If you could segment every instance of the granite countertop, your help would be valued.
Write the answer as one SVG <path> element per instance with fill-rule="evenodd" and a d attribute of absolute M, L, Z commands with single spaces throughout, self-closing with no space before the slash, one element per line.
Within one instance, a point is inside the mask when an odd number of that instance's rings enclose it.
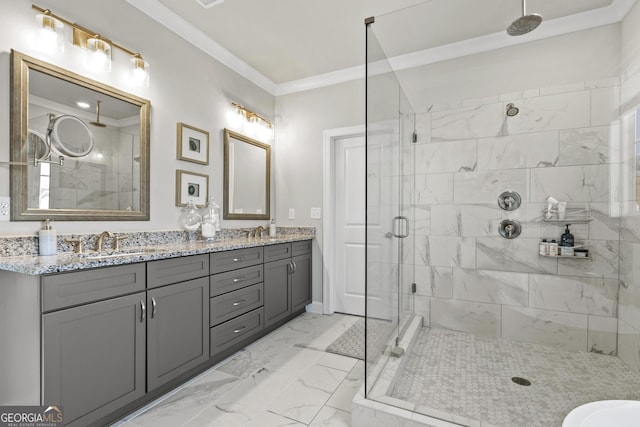
<path fill-rule="evenodd" d="M 168 243 L 164 244 L 134 247 L 125 247 L 113 257 L 100 259 L 93 259 L 89 257 L 99 254 L 91 251 L 81 254 L 66 252 L 50 256 L 37 256 L 29 255 L 0 258 L 0 270 L 4 270 L 32 275 L 38 275 L 73 271 L 171 258 L 254 247 L 314 239 L 315 235 L 310 233 L 303 233 L 299 234 L 288 234 L 271 238 L 252 239 L 240 238 L 223 239 L 209 243 L 210 242 L 199 241 L 187 243 Z"/>

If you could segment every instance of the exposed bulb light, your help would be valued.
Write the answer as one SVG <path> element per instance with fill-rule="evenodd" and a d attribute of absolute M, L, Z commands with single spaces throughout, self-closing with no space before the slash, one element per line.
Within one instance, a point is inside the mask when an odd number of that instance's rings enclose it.
<path fill-rule="evenodd" d="M 88 69 L 94 72 L 111 72 L 111 45 L 105 41 L 101 39 L 99 35 L 95 35 L 87 40 L 87 47 L 85 59 L 85 64 Z"/>
<path fill-rule="evenodd" d="M 130 84 L 136 87 L 142 87 L 144 88 L 149 87 L 149 65 L 142 57 L 139 53 L 133 56 L 130 61 L 131 65 Z"/>
<path fill-rule="evenodd" d="M 64 28 L 64 24 L 59 20 L 52 16 L 50 11 L 48 9 L 36 15 L 37 31 L 34 42 L 35 48 L 41 52 L 48 55 L 52 55 L 64 52 L 64 40 L 63 36 Z"/>
<path fill-rule="evenodd" d="M 234 110 L 228 116 L 229 127 L 237 129 L 251 137 L 261 140 L 266 141 L 273 139 L 273 125 L 271 121 L 255 113 L 236 103 L 232 103 Z"/>

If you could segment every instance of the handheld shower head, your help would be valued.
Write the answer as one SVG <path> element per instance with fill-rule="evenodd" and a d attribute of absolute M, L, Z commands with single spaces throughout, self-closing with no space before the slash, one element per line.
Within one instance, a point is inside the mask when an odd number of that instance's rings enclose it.
<path fill-rule="evenodd" d="M 522 16 L 512 22 L 510 26 L 507 29 L 507 33 L 511 36 L 518 36 L 526 34 L 536 29 L 540 25 L 542 21 L 542 17 L 538 14 L 531 14 L 527 15 L 526 10 L 526 0 L 522 0 Z"/>

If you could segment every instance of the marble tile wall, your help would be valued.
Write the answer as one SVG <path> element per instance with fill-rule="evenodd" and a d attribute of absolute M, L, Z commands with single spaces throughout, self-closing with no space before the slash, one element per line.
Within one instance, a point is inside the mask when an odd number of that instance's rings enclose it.
<path fill-rule="evenodd" d="M 433 107 L 431 111 L 416 116 L 418 143 L 403 154 L 414 159 L 415 177 L 407 174 L 408 191 L 405 195 L 412 205 L 415 235 L 415 279 L 417 286 L 415 309 L 432 326 L 555 346 L 570 350 L 585 350 L 614 355 L 619 351 L 632 354 L 640 349 L 640 340 L 629 329 L 640 330 L 640 274 L 626 287 L 619 287 L 618 264 L 626 259 L 619 240 L 619 210 L 622 188 L 618 175 L 620 128 L 618 123 L 620 98 L 620 78 L 531 90 Z M 557 259 L 540 257 L 537 246 L 542 237 L 559 238 L 565 226 L 541 222 L 546 199 L 550 195 L 573 206 L 588 207 L 593 222 L 572 226 L 572 233 L 591 250 L 589 260 Z M 497 205 L 497 195 L 506 190 L 518 191 L 522 198 L 522 206 L 514 212 L 503 212 Z M 511 241 L 498 235 L 498 224 L 505 218 L 517 219 L 524 226 L 521 236 Z M 625 347 L 618 350 L 618 314 L 627 337 Z M 521 110 L 517 116 L 506 117 L 507 103 L 513 103 Z M 640 220 L 636 237 L 638 258 L 640 262 Z"/>

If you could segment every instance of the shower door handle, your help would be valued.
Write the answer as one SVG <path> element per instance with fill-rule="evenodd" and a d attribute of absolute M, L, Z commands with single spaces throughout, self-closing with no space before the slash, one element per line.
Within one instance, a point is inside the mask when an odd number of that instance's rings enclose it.
<path fill-rule="evenodd" d="M 384 235 L 388 238 L 394 237 L 399 238 L 405 238 L 409 236 L 409 221 L 407 217 L 403 216 L 395 216 L 392 221 L 393 232 L 389 232 Z M 402 223 L 404 223 L 404 227 L 401 226 Z"/>

